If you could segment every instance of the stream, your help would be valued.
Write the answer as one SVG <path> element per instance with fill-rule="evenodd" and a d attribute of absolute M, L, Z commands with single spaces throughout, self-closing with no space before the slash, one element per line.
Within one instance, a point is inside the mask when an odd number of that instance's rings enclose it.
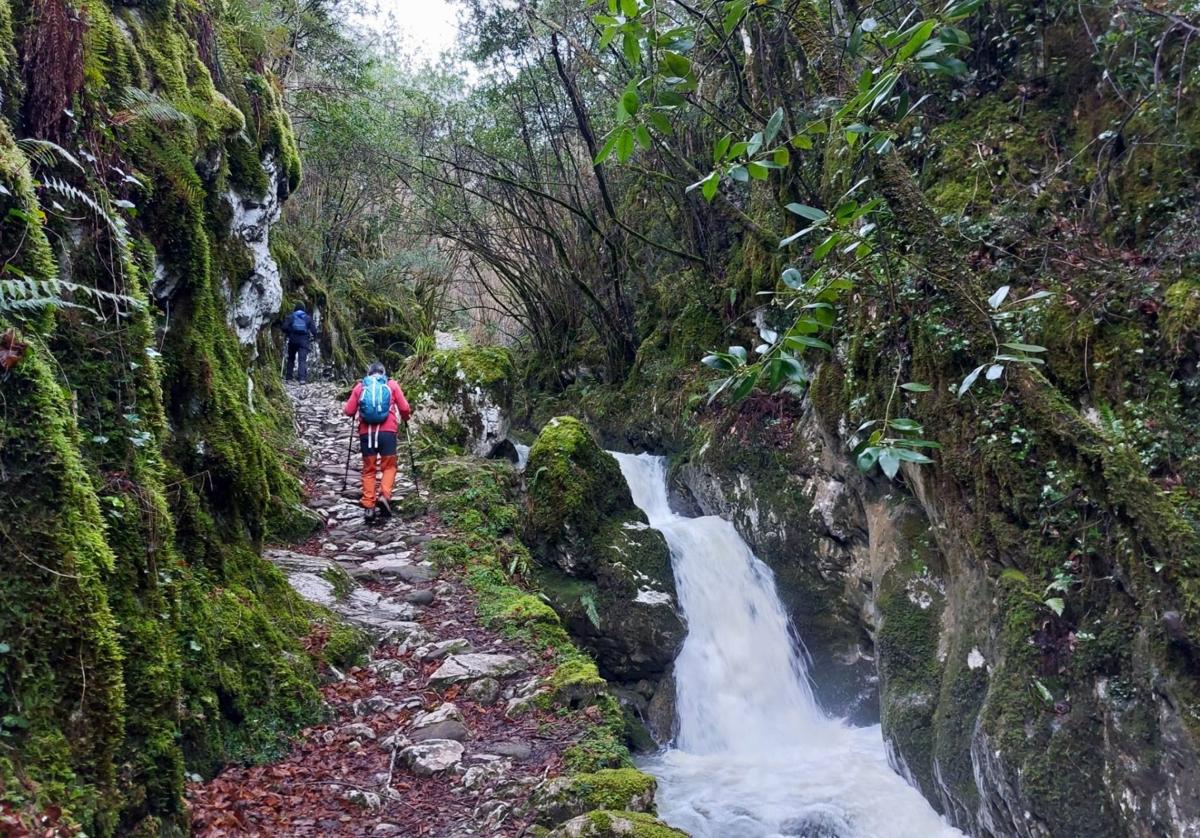
<path fill-rule="evenodd" d="M 717 517 L 684 518 L 670 511 L 664 458 L 614 453 L 637 504 L 669 544 L 681 608 L 689 630 L 675 665 L 678 730 L 674 745 L 640 764 L 659 780 L 658 809 L 662 820 L 699 838 L 933 838 L 963 835 L 946 824 L 922 796 L 889 766 L 880 726 L 856 728 L 826 716 L 813 698 L 801 645 L 778 598 L 771 570 L 753 554 L 731 523 Z"/>

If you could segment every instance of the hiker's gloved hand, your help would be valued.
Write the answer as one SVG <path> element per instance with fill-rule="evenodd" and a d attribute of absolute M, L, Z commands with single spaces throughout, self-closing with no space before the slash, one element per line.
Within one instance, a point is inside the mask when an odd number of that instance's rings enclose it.
<path fill-rule="evenodd" d="M 412 414 L 411 409 L 407 411 L 401 411 L 401 417 L 404 422 L 408 422 Z"/>

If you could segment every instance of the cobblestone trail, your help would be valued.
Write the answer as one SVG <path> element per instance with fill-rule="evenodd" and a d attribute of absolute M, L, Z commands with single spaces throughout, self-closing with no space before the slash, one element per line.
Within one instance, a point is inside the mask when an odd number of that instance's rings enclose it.
<path fill-rule="evenodd" d="M 262 765 L 230 767 L 212 781 L 189 787 L 197 835 L 328 836 L 396 835 L 447 838 L 480 835 L 520 835 L 529 823 L 525 804 L 532 787 L 561 767 L 561 751 L 577 731 L 556 715 L 527 707 L 543 668 L 522 649 L 479 624 L 471 594 L 451 575 L 442 576 L 425 557 L 426 545 L 439 534 L 433 516 L 402 520 L 399 515 L 381 526 L 366 526 L 357 499 L 359 456 L 354 452 L 346 497 L 341 493 L 350 429 L 332 384 L 289 385 L 300 432 L 309 449 L 309 506 L 325 519 L 324 531 L 303 546 L 265 551 L 304 598 L 327 607 L 370 634 L 375 644 L 367 665 L 329 673 L 322 692 L 330 708 L 329 722 L 305 730 L 282 761 Z M 414 491 L 403 451 L 395 498 L 401 502 Z"/>

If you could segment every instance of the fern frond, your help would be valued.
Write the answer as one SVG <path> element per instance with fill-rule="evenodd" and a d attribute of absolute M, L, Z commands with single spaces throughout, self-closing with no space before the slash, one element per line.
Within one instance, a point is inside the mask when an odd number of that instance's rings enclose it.
<path fill-rule="evenodd" d="M 185 124 L 189 129 L 194 127 L 193 119 L 161 96 L 137 87 L 127 87 L 122 98 L 122 109 L 113 115 L 112 119 L 116 124 L 123 125 L 140 119 L 159 124 Z"/>
<path fill-rule="evenodd" d="M 47 177 L 42 182 L 42 186 L 67 198 L 78 202 L 88 207 L 107 224 L 120 245 L 124 248 L 128 246 L 128 234 L 125 222 L 120 216 L 113 212 L 107 195 L 102 193 L 96 198 L 64 181 L 53 177 Z"/>
<path fill-rule="evenodd" d="M 53 168 L 59 160 L 68 162 L 81 172 L 85 172 L 84 167 L 72 154 L 61 146 L 49 140 L 36 138 L 24 138 L 17 140 L 17 145 L 30 160 L 39 166 L 45 168 Z"/>
<path fill-rule="evenodd" d="M 72 294 L 88 297 L 96 304 L 104 302 L 112 304 L 120 315 L 144 309 L 146 304 L 132 297 L 57 279 L 40 280 L 28 277 L 13 279 L 0 279 L 0 314 L 39 312 L 50 307 L 80 309 L 99 315 L 100 311 L 96 308 L 76 302 L 65 295 Z"/>

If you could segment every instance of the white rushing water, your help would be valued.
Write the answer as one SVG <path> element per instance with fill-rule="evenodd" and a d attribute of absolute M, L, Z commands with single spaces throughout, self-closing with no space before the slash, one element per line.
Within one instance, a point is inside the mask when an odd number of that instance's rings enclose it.
<path fill-rule="evenodd" d="M 674 745 L 641 765 L 659 779 L 658 807 L 660 818 L 698 838 L 946 838 L 963 834 L 945 824 L 919 793 L 889 767 L 879 726 L 854 728 L 824 715 L 814 700 L 797 640 L 776 592 L 772 571 L 753 554 L 731 524 L 718 517 L 683 518 L 670 511 L 663 457 L 615 454 L 636 502 L 670 545 L 681 608 L 687 620 L 688 634 L 676 662 L 678 732 Z"/>

